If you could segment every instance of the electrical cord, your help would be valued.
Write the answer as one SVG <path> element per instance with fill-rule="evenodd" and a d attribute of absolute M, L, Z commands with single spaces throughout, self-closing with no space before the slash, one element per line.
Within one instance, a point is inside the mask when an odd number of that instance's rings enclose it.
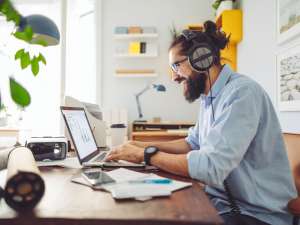
<path fill-rule="evenodd" d="M 232 214 L 238 217 L 238 219 L 240 218 L 239 216 L 241 215 L 241 211 L 231 191 L 230 186 L 226 179 L 225 179 L 223 183 L 224 188 L 230 205 L 230 209 Z M 212 89 L 212 84 L 210 76 L 209 70 L 206 71 L 209 79 L 210 87 L 210 100 L 212 112 L 213 121 L 215 122 L 214 108 L 213 104 Z"/>

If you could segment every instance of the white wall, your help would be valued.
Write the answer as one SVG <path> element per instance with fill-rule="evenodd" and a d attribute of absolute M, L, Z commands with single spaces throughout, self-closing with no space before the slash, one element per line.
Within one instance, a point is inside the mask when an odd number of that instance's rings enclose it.
<path fill-rule="evenodd" d="M 270 96 L 277 110 L 278 110 L 276 96 L 276 87 L 277 83 L 276 70 L 276 55 L 279 52 L 300 42 L 300 37 L 292 40 L 286 44 L 282 45 L 277 45 L 276 30 L 276 0 L 253 0 L 249 1 L 245 0 L 241 0 L 241 7 L 243 11 L 243 33 L 244 37 L 238 48 L 238 71 L 251 77 L 260 83 L 265 89 Z M 300 112 L 277 112 L 284 132 L 300 133 Z"/>
<path fill-rule="evenodd" d="M 102 105 L 106 108 L 114 108 L 116 107 L 129 109 L 129 121 L 137 119 L 137 111 L 135 103 L 134 94 L 140 91 L 148 83 L 152 81 L 165 84 L 167 89 L 167 93 L 155 93 L 153 89 L 141 96 L 142 108 L 146 119 L 150 119 L 156 116 L 160 116 L 164 120 L 176 120 L 195 121 L 197 117 L 199 106 L 198 102 L 191 104 L 187 103 L 184 98 L 181 86 L 172 82 L 168 74 L 168 47 L 171 41 L 171 37 L 169 29 L 173 21 L 180 30 L 188 24 L 202 22 L 208 19 L 214 19 L 213 12 L 211 8 L 211 2 L 206 0 L 153 0 L 149 1 L 133 0 L 103 0 L 102 5 L 102 75 L 102 90 L 97 90 L 103 92 L 98 96 L 102 96 Z M 115 41 L 113 38 L 114 27 L 123 25 L 126 26 L 134 25 L 145 26 L 156 26 L 159 36 L 159 57 L 156 59 L 151 59 L 148 63 L 154 63 L 159 75 L 157 79 L 145 78 L 116 78 L 114 75 L 116 60 L 113 56 Z M 150 60 L 148 59 L 136 59 L 138 62 L 145 63 L 147 62 L 138 60 Z"/>

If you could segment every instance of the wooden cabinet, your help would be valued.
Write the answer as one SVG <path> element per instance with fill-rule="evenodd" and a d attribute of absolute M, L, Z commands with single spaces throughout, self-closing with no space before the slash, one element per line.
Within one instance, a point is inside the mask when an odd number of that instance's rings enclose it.
<path fill-rule="evenodd" d="M 185 138 L 186 137 L 188 133 L 188 129 L 194 125 L 194 123 L 186 122 L 162 122 L 158 123 L 144 122 L 134 122 L 132 126 L 132 131 L 131 138 L 132 140 L 141 141 L 145 141 L 149 142 L 154 141 L 168 141 Z"/>

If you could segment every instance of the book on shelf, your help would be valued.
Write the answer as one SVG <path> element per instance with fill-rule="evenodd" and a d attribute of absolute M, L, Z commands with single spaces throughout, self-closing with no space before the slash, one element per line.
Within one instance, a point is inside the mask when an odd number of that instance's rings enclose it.
<path fill-rule="evenodd" d="M 129 53 L 132 54 L 140 54 L 141 50 L 141 46 L 140 42 L 130 42 L 129 45 Z"/>
<path fill-rule="evenodd" d="M 140 52 L 141 54 L 145 54 L 146 52 L 146 42 L 141 42 L 140 45 L 141 45 L 140 48 Z"/>
<path fill-rule="evenodd" d="M 144 33 L 153 34 L 157 32 L 155 27 L 142 27 L 142 32 Z"/>
<path fill-rule="evenodd" d="M 123 26 L 119 26 L 115 28 L 115 34 L 127 34 L 128 32 L 128 28 Z"/>
<path fill-rule="evenodd" d="M 128 27 L 128 33 L 131 34 L 141 34 L 142 32 L 142 28 L 138 26 L 132 26 Z"/>

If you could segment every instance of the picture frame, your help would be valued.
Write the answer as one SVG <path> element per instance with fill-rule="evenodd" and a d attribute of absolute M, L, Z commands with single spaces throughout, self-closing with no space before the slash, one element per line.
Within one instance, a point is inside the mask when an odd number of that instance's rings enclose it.
<path fill-rule="evenodd" d="M 277 0 L 277 40 L 278 44 L 282 44 L 290 39 L 294 38 L 299 35 L 300 35 L 300 1 L 298 0 Z"/>
<path fill-rule="evenodd" d="M 278 54 L 276 58 L 276 62 L 277 68 L 276 67 L 277 79 L 277 99 L 279 111 L 300 111 L 300 44 L 292 47 L 285 50 Z"/>

